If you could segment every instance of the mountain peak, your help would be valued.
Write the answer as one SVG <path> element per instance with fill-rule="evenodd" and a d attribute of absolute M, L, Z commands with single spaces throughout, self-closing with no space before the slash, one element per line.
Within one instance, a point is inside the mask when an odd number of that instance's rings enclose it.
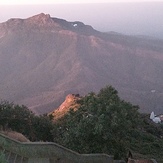
<path fill-rule="evenodd" d="M 41 13 L 36 15 L 35 15 L 27 19 L 41 20 L 44 19 L 49 19 L 50 17 L 50 15 L 49 14 Z"/>
<path fill-rule="evenodd" d="M 41 13 L 36 15 L 35 15 L 31 17 L 31 18 L 35 18 L 34 19 L 36 18 L 39 19 L 50 18 L 50 15 L 49 14 Z M 29 19 L 30 19 L 30 18 L 29 18 Z"/>
<path fill-rule="evenodd" d="M 0 27 L 1 31 L 5 31 L 6 34 L 6 31 L 14 32 L 19 31 L 17 32 L 24 30 L 22 31 L 31 30 L 35 30 L 33 31 L 40 30 L 52 30 L 50 29 L 57 30 L 62 28 L 62 26 L 57 22 L 55 22 L 53 18 L 48 14 L 41 13 L 37 15 L 35 15 L 26 19 L 14 18 L 12 18 L 5 22 L 0 24 Z"/>
<path fill-rule="evenodd" d="M 34 30 L 34 31 L 38 30 L 38 31 L 42 30 L 49 31 L 68 30 L 74 32 L 76 32 L 82 34 L 92 35 L 95 31 L 92 27 L 83 23 L 78 21 L 70 22 L 63 19 L 58 18 L 54 18 L 49 15 L 50 14 L 41 13 L 25 19 L 16 18 L 12 18 L 7 21 L 3 23 L 0 23 L 0 27 L 1 31 L 5 31 L 6 34 L 6 31 L 15 31 L 13 32 L 24 30 L 22 31 L 30 30 Z"/>
<path fill-rule="evenodd" d="M 37 23 L 35 22 L 39 23 L 44 24 L 50 23 L 53 23 L 53 21 L 49 14 L 40 13 L 40 14 L 33 16 L 27 19 L 27 21 L 31 21 Z"/>

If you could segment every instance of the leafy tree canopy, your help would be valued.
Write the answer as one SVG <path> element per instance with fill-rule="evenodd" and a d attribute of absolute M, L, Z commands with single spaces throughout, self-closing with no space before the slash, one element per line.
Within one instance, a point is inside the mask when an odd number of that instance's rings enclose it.
<path fill-rule="evenodd" d="M 84 97 L 79 101 L 80 105 L 79 109 L 76 111 L 72 110 L 56 124 L 56 128 L 53 131 L 54 137 L 54 141 L 58 142 L 67 147 L 81 153 L 106 153 L 114 155 L 117 159 L 126 157 L 126 151 L 129 146 L 129 134 L 131 130 L 137 127 L 138 123 L 137 123 L 139 118 L 138 107 L 131 104 L 120 99 L 116 90 L 112 86 L 108 86 L 100 90 L 98 94 L 90 93 Z"/>
<path fill-rule="evenodd" d="M 45 115 L 41 116 L 38 116 L 36 115 L 25 106 L 23 105 L 16 105 L 7 101 L 1 101 L 0 106 L 0 125 L 3 130 L 13 129 L 11 130 L 13 130 L 21 133 L 28 137 L 31 141 L 52 141 L 53 139 L 51 132 L 52 128 L 53 130 L 53 126 L 52 122 L 49 117 Z"/>
<path fill-rule="evenodd" d="M 160 163 L 163 158 L 163 153 L 162 149 L 163 145 L 163 125 L 153 123 L 149 118 L 149 114 L 140 114 L 138 111 L 138 106 L 134 106 L 130 103 L 123 100 L 118 96 L 118 92 L 111 86 L 107 86 L 96 93 L 92 92 L 79 100 L 78 103 L 79 109 L 71 109 L 65 116 L 60 119 L 57 119 L 53 125 L 52 117 L 45 115 L 38 116 L 33 113 L 25 106 L 16 105 L 5 101 L 1 101 L 0 106 L 0 124 L 3 129 L 10 128 L 25 135 L 32 141 L 54 141 L 66 147 L 79 152 L 80 153 L 106 153 L 110 155 L 114 155 L 115 159 L 124 159 L 129 148 L 131 150 L 140 157 L 145 158 L 156 158 Z"/>

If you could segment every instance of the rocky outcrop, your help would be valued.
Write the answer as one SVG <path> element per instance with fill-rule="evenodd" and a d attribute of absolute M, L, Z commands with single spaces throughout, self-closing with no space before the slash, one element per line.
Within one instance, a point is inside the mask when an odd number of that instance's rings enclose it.
<path fill-rule="evenodd" d="M 76 110 L 79 106 L 80 105 L 76 102 L 81 98 L 79 94 L 71 94 L 67 95 L 64 102 L 56 109 L 50 113 L 48 114 L 51 115 L 54 117 L 54 121 L 55 120 L 62 118 L 70 109 Z"/>

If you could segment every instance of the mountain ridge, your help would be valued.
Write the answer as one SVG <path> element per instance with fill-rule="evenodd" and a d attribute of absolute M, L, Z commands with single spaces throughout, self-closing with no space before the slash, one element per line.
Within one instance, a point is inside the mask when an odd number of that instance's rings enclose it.
<path fill-rule="evenodd" d="M 161 113 L 163 94 L 161 90 L 163 86 L 162 82 L 163 78 L 161 73 L 163 69 L 162 63 L 163 57 L 163 41 L 124 35 L 112 33 L 103 33 L 95 30 L 90 26 L 80 22 L 68 22 L 62 19 L 52 18 L 46 14 L 41 14 L 25 19 L 11 19 L 8 21 L 0 24 L 0 90 L 1 92 L 0 99 L 3 99 L 26 105 L 32 110 L 39 114 L 49 112 L 58 107 L 62 102 L 67 94 L 79 94 L 84 95 L 89 92 L 96 91 L 109 84 L 114 86 L 119 92 L 121 97 L 135 104 L 138 104 L 143 112 L 149 112 L 154 110 L 157 114 Z"/>
<path fill-rule="evenodd" d="M 83 23 L 79 21 L 69 22 L 63 19 L 49 17 L 51 16 L 48 14 L 40 13 L 40 14 L 32 16 L 26 19 L 14 18 L 9 19 L 8 21 L 1 23 L 0 28 L 0 29 L 5 31 L 6 32 L 19 32 L 22 30 L 34 30 L 39 31 L 37 30 L 45 31 L 49 31 L 53 32 L 61 30 L 71 30 L 72 32 L 76 32 L 85 34 L 89 34 L 89 32 L 95 31 L 92 27 Z M 84 29 L 84 33 L 83 32 Z"/>

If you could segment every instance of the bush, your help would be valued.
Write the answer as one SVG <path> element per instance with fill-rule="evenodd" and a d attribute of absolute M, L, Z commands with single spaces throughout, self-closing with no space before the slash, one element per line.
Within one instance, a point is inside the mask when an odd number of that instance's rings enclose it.
<path fill-rule="evenodd" d="M 0 163 L 8 163 L 5 157 L 5 154 L 2 152 L 0 152 Z"/>

